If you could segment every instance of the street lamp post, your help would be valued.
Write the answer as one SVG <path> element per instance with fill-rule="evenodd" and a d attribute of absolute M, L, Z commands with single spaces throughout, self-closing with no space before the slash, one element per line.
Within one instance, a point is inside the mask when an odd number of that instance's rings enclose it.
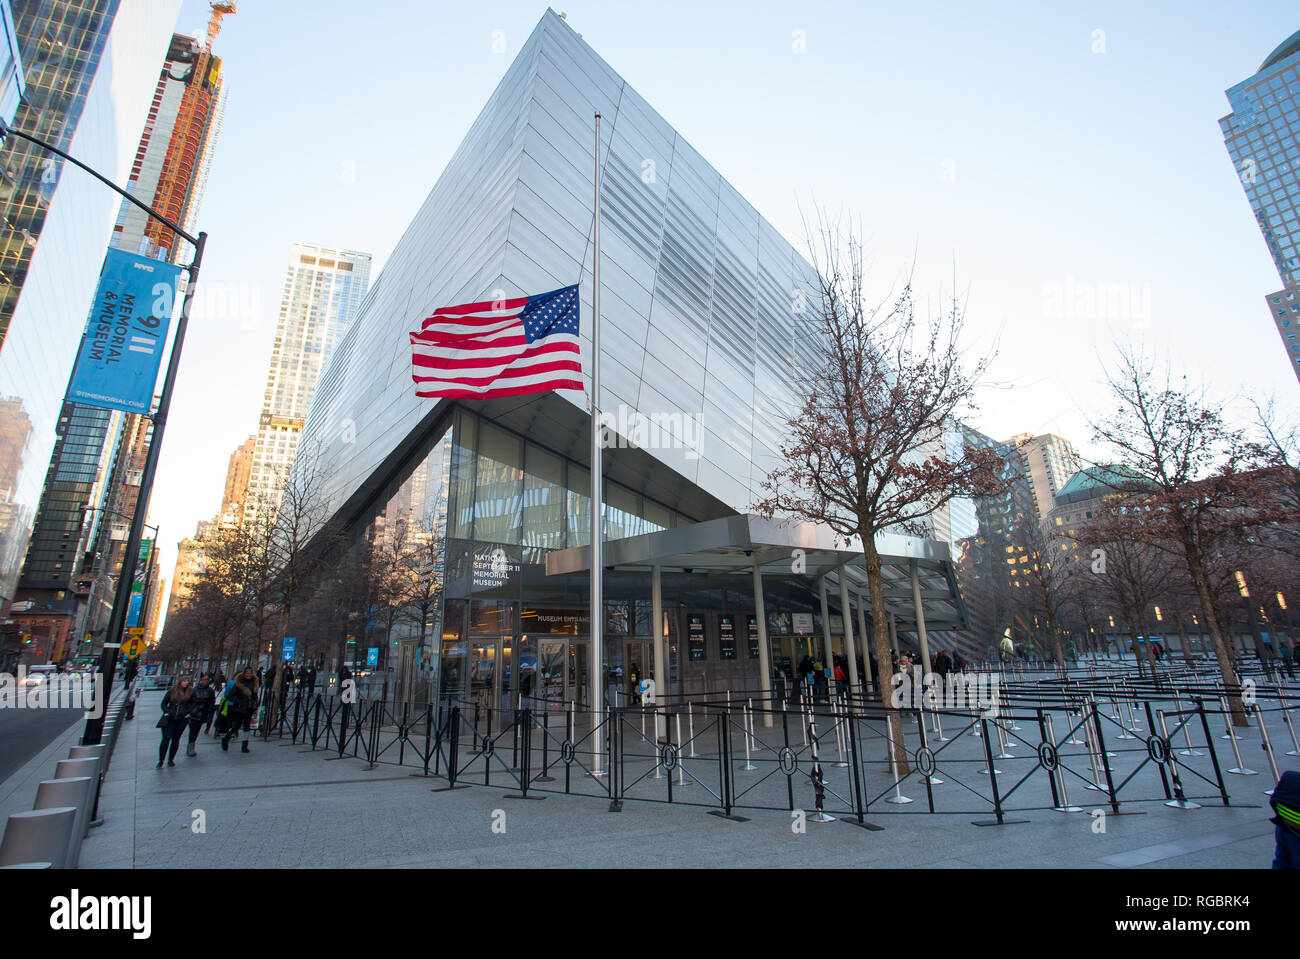
<path fill-rule="evenodd" d="M 111 695 L 116 662 L 149 501 L 176 379 L 191 308 L 207 237 L 204 231 L 195 237 L 87 165 L 40 138 L 13 128 L 0 121 L 0 142 L 9 135 L 16 136 L 58 156 L 93 176 L 129 202 L 194 246 L 193 261 L 185 268 L 188 279 L 158 407 L 152 416 L 153 432 L 141 478 L 141 482 L 105 639 L 101 668 L 104 674 L 104 700 L 97 717 L 88 719 L 83 734 L 82 745 L 98 744 L 101 738 L 104 714 Z"/>
<path fill-rule="evenodd" d="M 115 579 L 111 572 L 103 572 L 94 574 L 92 581 L 91 591 L 86 604 L 86 610 L 82 618 L 82 627 L 77 634 L 81 636 L 88 632 L 96 596 L 101 578 Z M 127 514 L 105 507 L 93 507 L 88 503 L 83 506 L 83 512 L 91 514 L 100 513 L 121 518 L 130 521 L 133 517 Z M 145 523 L 144 528 L 152 531 L 154 537 L 155 549 L 159 538 L 159 527 Z M 94 550 L 95 558 L 94 565 L 98 566 L 100 559 L 100 551 Z M 113 538 L 110 532 L 109 539 L 111 544 Z"/>

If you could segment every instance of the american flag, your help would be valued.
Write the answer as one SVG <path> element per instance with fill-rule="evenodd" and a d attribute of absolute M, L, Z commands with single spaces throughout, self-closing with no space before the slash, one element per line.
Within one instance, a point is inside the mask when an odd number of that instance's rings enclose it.
<path fill-rule="evenodd" d="M 421 331 L 410 333 L 413 352 L 413 376 L 418 397 L 482 398 L 508 396 L 559 389 L 582 390 L 579 338 L 579 294 L 577 285 L 534 296 L 440 308 L 423 322 Z"/>

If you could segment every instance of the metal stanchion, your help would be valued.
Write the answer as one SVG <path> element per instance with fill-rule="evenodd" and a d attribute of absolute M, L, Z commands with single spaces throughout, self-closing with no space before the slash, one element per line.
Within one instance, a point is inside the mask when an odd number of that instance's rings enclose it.
<path fill-rule="evenodd" d="M 895 795 L 884 801 L 891 804 L 911 804 L 912 800 L 901 793 L 901 782 L 898 771 L 895 747 L 892 734 L 893 731 L 890 712 L 886 711 L 885 716 L 885 728 L 889 751 L 891 776 L 894 778 Z M 901 718 L 899 722 L 901 736 Z"/>
<path fill-rule="evenodd" d="M 759 769 L 751 762 L 751 757 L 752 719 L 748 700 L 746 704 L 743 708 L 743 713 L 745 724 L 745 734 L 743 737 L 745 744 L 745 764 L 740 768 L 745 771 L 753 771 Z"/>
<path fill-rule="evenodd" d="M 832 721 L 834 725 L 836 736 L 836 751 L 837 757 L 836 768 L 848 768 L 849 764 L 844 758 L 844 754 L 846 750 L 846 745 L 843 724 L 840 719 L 836 714 L 836 705 L 832 703 L 829 707 L 832 711 Z"/>
<path fill-rule="evenodd" d="M 1282 714 L 1287 726 L 1292 740 L 1293 746 L 1292 750 L 1287 751 L 1286 755 L 1293 756 L 1300 756 L 1300 741 L 1297 741 L 1297 736 L 1295 728 L 1290 715 L 1290 708 L 1284 694 L 1279 690 L 1279 699 L 1282 705 Z"/>
<path fill-rule="evenodd" d="M 1183 721 L 1183 729 L 1187 748 L 1180 751 L 1180 755 L 1191 757 L 1199 757 L 1205 754 L 1195 748 L 1190 737 L 1190 723 Z M 1182 711 L 1181 697 L 1179 691 L 1175 689 L 1175 699 L 1178 711 Z"/>
<path fill-rule="evenodd" d="M 678 780 L 677 785 L 679 789 L 689 784 L 685 781 L 684 770 L 684 764 L 679 759 L 677 763 L 678 773 Z M 682 743 L 681 728 L 681 717 L 680 712 L 675 712 L 675 722 L 676 734 L 679 750 Z"/>
<path fill-rule="evenodd" d="M 1179 808 L 1187 810 L 1201 808 L 1200 804 L 1188 800 L 1185 796 L 1173 751 L 1169 746 L 1169 739 L 1164 711 L 1157 709 L 1156 714 L 1160 724 L 1162 737 L 1165 745 L 1164 752 L 1168 758 L 1175 797 L 1164 804 L 1173 808 Z"/>
<path fill-rule="evenodd" d="M 655 772 L 653 778 L 657 780 L 664 778 L 663 765 L 661 721 L 661 707 L 656 704 L 653 708 L 655 747 L 656 756 L 655 763 Z"/>
<path fill-rule="evenodd" d="M 1231 712 L 1228 706 L 1226 697 L 1220 696 L 1220 704 L 1223 712 L 1225 723 L 1225 734 L 1219 738 L 1226 740 L 1232 740 L 1235 742 L 1238 738 L 1233 730 Z"/>
<path fill-rule="evenodd" d="M 810 775 L 814 787 L 815 811 L 814 815 L 807 817 L 807 821 L 812 822 L 823 823 L 836 821 L 835 817 L 831 816 L 825 812 L 824 807 L 825 790 L 823 773 L 819 757 L 818 738 L 814 720 L 809 713 L 808 730 L 811 745 L 812 767 Z"/>
<path fill-rule="evenodd" d="M 1102 778 L 1099 760 L 1099 750 L 1091 723 L 1088 722 L 1085 715 L 1084 727 L 1086 743 L 1094 776 L 1093 784 L 1086 785 L 1086 789 L 1096 791 L 1107 791 L 1106 787 L 1102 785 Z M 1100 762 L 1105 762 L 1104 757 L 1100 757 Z"/>
<path fill-rule="evenodd" d="M 697 758 L 695 747 L 695 736 L 693 722 L 693 705 L 688 701 L 688 730 L 690 738 L 690 758 Z"/>
<path fill-rule="evenodd" d="M 994 724 L 997 730 L 999 742 L 999 753 L 996 758 L 1001 759 L 1014 759 L 1015 755 L 1008 753 L 1008 745 L 1006 733 L 1003 727 L 1004 721 L 1000 716 L 994 719 Z"/>
<path fill-rule="evenodd" d="M 1257 702 L 1255 706 L 1257 720 L 1261 731 L 1261 746 L 1264 750 L 1269 760 L 1274 780 L 1275 784 L 1280 778 L 1280 774 L 1273 751 L 1270 738 L 1267 731 L 1262 710 Z M 1272 787 L 1264 791 L 1264 795 L 1272 795 L 1274 790 Z"/>
<path fill-rule="evenodd" d="M 1246 776 L 1253 775 L 1258 775 L 1257 771 L 1252 770 L 1246 767 L 1242 759 L 1238 743 L 1238 737 L 1232 735 L 1229 740 L 1231 744 L 1237 763 L 1236 767 L 1231 768 L 1227 770 L 1228 773 Z M 1227 709 L 1226 699 L 1220 698 L 1225 710 L 1225 718 L 1231 723 L 1231 716 Z M 1230 725 L 1229 729 L 1231 733 Z"/>
<path fill-rule="evenodd" d="M 946 742 L 950 741 L 943 733 L 943 731 L 940 712 L 936 710 L 931 713 L 933 724 L 933 730 L 936 734 L 936 741 L 941 742 Z"/>
<path fill-rule="evenodd" d="M 1071 805 L 1069 801 L 1063 769 L 1058 758 L 1054 770 L 1049 772 L 1049 776 L 1055 776 L 1059 792 L 1059 805 L 1053 807 L 1054 811 L 1067 813 L 1083 811 L 1081 807 Z M 1056 755 L 1056 744 L 1051 714 L 1047 712 L 1044 716 L 1046 722 L 1048 739 L 1052 746 L 1053 754 Z"/>

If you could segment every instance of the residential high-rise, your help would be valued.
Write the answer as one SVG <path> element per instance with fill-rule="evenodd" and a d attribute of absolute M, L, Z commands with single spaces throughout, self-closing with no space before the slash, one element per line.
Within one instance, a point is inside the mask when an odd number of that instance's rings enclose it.
<path fill-rule="evenodd" d="M 259 428 L 254 448 L 245 513 L 278 504 L 274 492 L 293 463 L 305 419 L 315 393 L 318 376 L 358 310 L 369 288 L 371 254 L 295 241 L 291 249 Z"/>
<path fill-rule="evenodd" d="M 1081 468 L 1080 459 L 1069 441 L 1055 434 L 1035 435 L 1023 433 L 1010 438 L 1006 444 L 1017 449 L 1033 492 L 1036 514 L 1040 525 L 1055 506 L 1055 497 L 1075 473 Z"/>
<path fill-rule="evenodd" d="M 1300 259 L 1300 119 L 1300 30 L 1279 45 L 1264 61 L 1256 73 L 1225 91 L 1233 112 L 1219 121 L 1226 145 L 1284 287 L 1265 298 L 1295 374 L 1300 377 Z"/>
<path fill-rule="evenodd" d="M 121 199 L 97 181 L 24 140 L 11 135 L 0 147 L 0 387 L 4 396 L 0 434 L 27 436 L 21 446 L 6 450 L 4 504 L 0 511 L 0 606 L 12 600 L 46 476 L 69 375 Z M 12 4 L 14 30 L 23 71 L 24 95 L 14 114 L 12 127 L 46 140 L 118 182 L 125 180 L 146 120 L 157 71 L 176 22 L 182 0 L 127 4 L 116 0 L 33 0 Z M 75 550 L 65 550 L 65 562 L 72 562 Z M 12 630 L 7 628 L 4 643 L 12 642 Z"/>

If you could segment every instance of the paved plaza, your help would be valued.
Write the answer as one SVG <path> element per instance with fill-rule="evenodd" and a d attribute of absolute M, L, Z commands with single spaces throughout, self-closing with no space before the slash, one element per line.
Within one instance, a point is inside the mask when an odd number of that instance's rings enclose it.
<path fill-rule="evenodd" d="M 1042 808 L 1006 816 L 1021 823 L 977 828 L 970 815 L 921 813 L 925 790 L 914 776 L 903 788 L 917 800 L 905 814 L 874 800 L 867 819 L 881 830 L 862 829 L 842 818 L 830 823 L 807 822 L 806 832 L 795 833 L 788 810 L 737 809 L 744 822 L 710 814 L 706 796 L 691 806 L 628 800 L 617 813 L 599 798 L 550 794 L 539 800 L 510 798 L 516 790 L 475 785 L 446 792 L 446 779 L 422 775 L 416 767 L 367 762 L 284 740 L 254 741 L 249 754 L 222 751 L 217 740 L 201 735 L 196 759 L 178 755 L 176 768 L 156 769 L 158 737 L 154 724 L 161 692 L 143 696 L 136 719 L 124 724 L 100 802 L 105 824 L 93 830 L 82 848 L 80 868 L 182 868 L 234 861 L 265 868 L 410 867 L 831 867 L 1268 868 L 1274 846 L 1265 795 L 1272 776 L 1228 777 L 1234 806 L 1178 810 L 1157 802 L 1123 803 L 1120 815 L 1106 815 L 1104 832 L 1095 831 L 1094 809 L 1105 808 L 1098 795 L 1074 788 L 1069 799 L 1084 811 L 1066 814 Z M 78 722 L 0 787 L 0 813 L 28 808 L 36 786 L 81 734 Z M 955 760 L 943 789 L 960 788 L 965 773 Z M 1282 757 L 1290 768 L 1297 768 L 1297 757 Z M 1117 770 L 1127 757 L 1117 748 Z"/>

